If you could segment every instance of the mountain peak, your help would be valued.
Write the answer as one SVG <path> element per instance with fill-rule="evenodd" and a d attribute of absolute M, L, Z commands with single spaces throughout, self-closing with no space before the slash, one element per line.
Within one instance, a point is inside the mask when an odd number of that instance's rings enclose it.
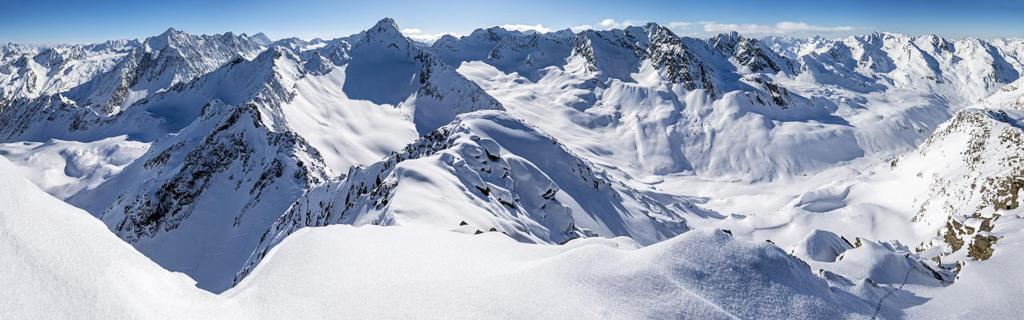
<path fill-rule="evenodd" d="M 410 42 L 400 31 L 394 20 L 390 18 L 383 18 L 372 27 L 364 32 L 364 41 L 369 42 L 375 42 L 386 45 L 400 44 Z"/>
<path fill-rule="evenodd" d="M 267 35 L 262 32 L 253 35 L 249 38 L 265 46 L 269 45 L 274 42 Z"/>
<path fill-rule="evenodd" d="M 184 32 L 171 27 L 166 30 L 162 33 L 158 35 L 145 39 L 144 43 L 145 42 L 149 49 L 156 51 L 161 50 L 166 47 L 174 41 L 174 39 L 179 38 L 183 35 L 188 35 Z"/>
<path fill-rule="evenodd" d="M 165 31 L 155 37 L 162 38 L 168 38 L 177 35 L 185 34 L 185 32 L 176 29 L 172 27 L 167 28 Z"/>
<path fill-rule="evenodd" d="M 374 27 L 369 30 L 368 33 L 371 32 L 376 33 L 395 34 L 400 35 L 401 33 L 396 23 L 393 19 L 389 17 L 385 17 L 377 22 Z"/>

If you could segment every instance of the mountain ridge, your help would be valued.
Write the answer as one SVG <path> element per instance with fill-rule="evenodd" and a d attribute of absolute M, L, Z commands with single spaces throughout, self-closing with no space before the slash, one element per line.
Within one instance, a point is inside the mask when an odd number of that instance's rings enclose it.
<path fill-rule="evenodd" d="M 931 310 L 927 298 L 969 289 L 958 277 L 1015 261 L 1019 222 L 1020 109 L 1024 107 L 1024 40 L 959 40 L 878 32 L 839 39 L 750 38 L 734 32 L 703 38 L 683 37 L 656 23 L 606 30 L 523 32 L 496 27 L 477 29 L 467 36 L 445 36 L 430 45 L 407 38 L 393 19 L 384 18 L 363 32 L 333 39 L 271 39 L 261 34 L 192 35 L 172 28 L 150 38 L 47 48 L 13 45 L 0 46 L 0 154 L 37 186 L 99 219 L 112 233 L 167 270 L 185 273 L 206 291 L 245 295 L 263 266 L 278 248 L 310 228 L 377 237 L 372 230 L 426 230 L 497 243 L 564 245 L 604 241 L 679 254 L 707 249 L 694 244 L 704 240 L 738 249 L 729 255 L 764 277 L 753 255 L 771 256 L 771 265 L 785 271 L 791 285 L 816 292 L 807 301 L 823 314 L 853 313 L 898 318 L 907 310 Z M 350 235 L 321 236 L 325 239 L 351 239 Z"/>

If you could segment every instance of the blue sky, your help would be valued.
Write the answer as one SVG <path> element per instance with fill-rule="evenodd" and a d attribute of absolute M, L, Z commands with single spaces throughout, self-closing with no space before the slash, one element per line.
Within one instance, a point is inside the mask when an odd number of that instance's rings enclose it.
<path fill-rule="evenodd" d="M 588 26 L 596 29 L 653 21 L 670 26 L 680 34 L 703 36 L 721 31 L 734 30 L 753 35 L 796 35 L 821 34 L 831 36 L 882 31 L 916 34 L 933 33 L 953 38 L 972 37 L 1024 37 L 1024 0 L 979 0 L 963 1 L 935 0 L 767 1 L 685 1 L 681 0 L 617 1 L 591 0 L 536 1 L 532 0 L 507 1 L 457 0 L 427 1 L 371 0 L 341 1 L 313 0 L 279 1 L 261 0 L 239 1 L 152 1 L 98 0 L 92 1 L 0 0 L 0 42 L 36 43 L 87 42 L 121 38 L 139 38 L 157 34 L 170 27 L 193 33 L 219 33 L 229 31 L 251 33 L 264 32 L 273 38 L 296 36 L 303 38 L 344 36 L 366 29 L 382 17 L 391 16 L 411 35 L 425 39 L 444 33 L 467 34 L 475 28 L 499 25 L 552 29 Z"/>

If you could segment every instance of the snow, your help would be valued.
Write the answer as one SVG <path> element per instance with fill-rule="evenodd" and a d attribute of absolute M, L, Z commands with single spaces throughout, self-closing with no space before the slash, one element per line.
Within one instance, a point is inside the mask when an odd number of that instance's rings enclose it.
<path fill-rule="evenodd" d="M 1024 277 L 1019 267 L 1024 261 L 1024 255 L 1021 251 L 1022 247 L 1020 229 L 1022 225 L 1019 214 L 1014 219 L 998 230 L 1008 235 L 1000 240 L 1001 252 L 997 252 L 991 259 L 979 264 L 969 265 L 960 273 L 956 282 L 948 287 L 924 293 L 925 297 L 929 299 L 928 303 L 908 309 L 908 317 L 919 318 L 962 318 L 980 314 L 993 318 L 1014 318 L 1024 312 L 1024 308 L 1015 302 L 1020 296 L 1020 284 Z"/>
<path fill-rule="evenodd" d="M 847 250 L 852 248 L 852 245 L 843 238 L 831 232 L 822 230 L 814 230 L 804 239 L 795 245 L 790 253 L 797 257 L 808 261 L 831 262 L 835 262 L 839 256 Z"/>
<path fill-rule="evenodd" d="M 521 245 L 499 235 L 472 236 L 455 233 L 439 233 L 395 226 L 385 232 L 378 227 L 357 228 L 336 226 L 320 230 L 305 229 L 287 239 L 252 276 L 224 295 L 260 306 L 259 313 L 273 317 L 290 315 L 289 311 L 271 306 L 276 304 L 295 305 L 336 315 L 393 318 L 418 317 L 475 318 L 480 317 L 557 318 L 569 314 L 585 318 L 724 318 L 762 316 L 777 318 L 806 318 L 837 317 L 865 306 L 830 292 L 824 282 L 811 276 L 809 269 L 771 245 L 735 242 L 722 232 L 693 232 L 643 249 L 632 249 L 624 239 L 585 239 L 562 246 Z M 325 283 L 336 284 L 325 295 L 340 303 L 321 304 L 307 296 L 287 294 L 291 292 L 322 292 Z M 324 255 L 359 257 L 359 263 L 324 263 Z M 295 274 L 316 275 L 304 281 L 294 278 Z"/>
<path fill-rule="evenodd" d="M 334 224 L 420 226 L 466 233 L 499 232 L 522 242 L 559 244 L 583 236 L 627 236 L 645 245 L 669 238 L 687 230 L 686 219 L 692 215 L 712 215 L 694 203 L 694 199 L 644 193 L 613 179 L 533 128 L 501 111 L 478 111 L 458 116 L 459 120 L 415 142 L 401 152 L 373 165 L 351 169 L 343 179 L 314 187 L 301 197 L 262 237 L 263 241 L 239 276 L 243 276 L 262 259 L 267 250 L 299 228 Z M 668 206 L 658 201 L 673 202 Z"/>
<path fill-rule="evenodd" d="M 42 189 L 59 198 L 64 199 L 84 189 L 93 189 L 112 177 L 117 175 L 127 166 L 148 150 L 150 144 L 127 140 L 125 135 L 91 142 L 52 140 L 44 143 L 36 142 L 21 142 L 0 144 L 0 154 L 19 165 L 20 173 Z"/>
<path fill-rule="evenodd" d="M 0 278 L 5 287 L 0 292 L 0 314 L 5 318 L 100 318 L 105 317 L 158 318 L 177 313 L 184 306 L 200 309 L 211 307 L 212 294 L 194 288 L 191 280 L 184 275 L 168 272 L 144 256 L 110 232 L 101 222 L 82 210 L 73 207 L 47 194 L 17 174 L 18 169 L 6 159 L 0 159 L 0 170 L 3 182 L 0 186 L 0 200 L 5 204 L 0 209 L 0 263 L 3 267 Z"/>
<path fill-rule="evenodd" d="M 540 33 L 487 28 L 462 37 L 445 36 L 429 46 L 407 39 L 392 19 L 383 19 L 365 32 L 333 40 L 269 39 L 264 35 L 193 35 L 173 29 L 145 40 L 44 48 L 10 45 L 0 47 L 0 221 L 3 279 L 20 290 L 0 292 L 0 308 L 15 310 L 12 319 L 52 310 L 54 317 L 160 318 L 172 313 L 198 318 L 326 317 L 472 317 L 717 318 L 958 317 L 980 312 L 1006 318 L 1021 311 L 1010 303 L 1020 296 L 1020 208 L 1024 129 L 1024 42 L 1018 39 L 955 39 L 879 32 L 840 39 L 746 38 L 734 33 L 703 39 L 680 37 L 655 24 L 603 31 Z"/>
<path fill-rule="evenodd" d="M 106 230 L 103 225 L 83 211 L 62 203 L 13 173 L 18 170 L 5 159 L 0 159 L 2 200 L 13 205 L 0 208 L 0 260 L 7 269 L 0 276 L 6 288 L 0 292 L 0 314 L 14 318 L 91 318 L 118 317 L 141 318 L 193 317 L 244 318 L 316 318 L 340 316 L 363 318 L 473 318 L 498 316 L 530 318 L 552 318 L 572 314 L 582 317 L 623 318 L 666 317 L 725 318 L 759 316 L 798 318 L 836 317 L 866 311 L 864 303 L 831 291 L 825 283 L 811 274 L 809 269 L 774 246 L 733 240 L 720 231 L 693 232 L 643 249 L 628 239 L 583 239 L 561 246 L 521 244 L 498 234 L 468 235 L 413 227 L 361 227 L 337 226 L 301 230 L 273 250 L 265 262 L 238 286 L 218 296 L 194 287 L 186 276 L 163 270 Z"/>
<path fill-rule="evenodd" d="M 115 137 L 153 146 L 134 155 L 129 163 L 119 163 L 122 172 L 60 195 L 104 221 L 110 229 L 163 267 L 191 275 L 202 288 L 218 292 L 228 289 L 271 225 L 302 195 L 315 185 L 342 176 L 353 167 L 375 164 L 417 138 L 419 131 L 428 132 L 455 119 L 456 114 L 482 109 L 502 109 L 498 103 L 438 59 L 398 34 L 392 22 L 383 21 L 370 32 L 329 41 L 328 45 L 302 53 L 275 46 L 254 55 L 247 54 L 251 39 L 233 35 L 193 36 L 173 29 L 144 42 L 147 54 L 159 52 L 156 63 L 170 64 L 151 83 L 172 86 L 153 93 L 112 115 L 100 115 L 64 96 L 46 106 L 53 116 L 32 114 L 35 104 L 19 104 L 8 114 L 10 123 L 26 124 L 24 128 L 11 125 L 10 139 L 48 140 L 54 137 L 75 141 L 106 141 Z M 405 79 L 401 88 L 375 82 L 382 67 L 403 66 L 383 75 Z M 158 57 L 175 52 L 202 61 L 198 66 L 183 66 L 174 59 L 162 60 Z M 226 57 L 237 57 L 188 81 L 192 73 L 214 65 Z M 374 101 L 381 93 L 396 100 Z M 360 81 L 346 81 L 351 76 Z"/>
<path fill-rule="evenodd" d="M 418 135 L 409 114 L 392 105 L 375 104 L 371 101 L 351 98 L 344 89 L 348 78 L 347 65 L 335 69 L 323 76 L 307 76 L 296 83 L 296 99 L 281 107 L 289 127 L 301 136 L 306 137 L 308 142 L 320 152 L 329 168 L 336 173 L 343 173 L 355 165 L 368 165 L 380 160 L 394 150 L 398 150 L 414 140 Z"/>

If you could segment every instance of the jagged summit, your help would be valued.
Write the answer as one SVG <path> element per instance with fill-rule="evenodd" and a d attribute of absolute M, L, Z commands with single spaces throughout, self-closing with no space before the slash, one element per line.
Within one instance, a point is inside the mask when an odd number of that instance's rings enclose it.
<path fill-rule="evenodd" d="M 372 27 L 364 31 L 352 36 L 340 39 L 334 41 L 345 39 L 346 42 L 352 39 L 354 47 L 368 46 L 373 47 L 379 46 L 408 53 L 414 51 L 415 42 L 403 35 L 394 20 L 390 18 L 384 18 L 379 21 Z"/>
<path fill-rule="evenodd" d="M 90 90 L 72 91 L 69 98 L 35 99 L 0 110 L 1 133 L 5 139 L 25 138 L 44 141 L 51 139 L 94 141 L 126 137 L 147 145 L 149 150 L 121 169 L 120 174 L 66 195 L 68 200 L 102 218 L 115 233 L 168 269 L 185 272 L 198 281 L 201 287 L 217 291 L 225 290 L 249 254 L 260 242 L 258 238 L 298 197 L 323 181 L 343 175 L 355 166 L 376 163 L 420 136 L 448 123 L 464 112 L 502 108 L 501 104 L 430 51 L 414 45 L 401 35 L 392 21 L 387 18 L 360 35 L 319 42 L 288 41 L 265 48 L 254 38 L 243 34 L 193 35 L 173 30 L 146 40 L 150 50 L 128 50 L 112 70 L 91 79 Z M 107 96 L 111 112 L 100 115 L 92 112 L 91 105 Z M 176 255 L 179 250 L 211 253 L 203 257 Z M 220 244 L 216 249 L 204 248 L 204 242 Z"/>
<path fill-rule="evenodd" d="M 256 41 L 265 46 L 268 46 L 273 43 L 273 40 L 268 37 L 267 35 L 262 32 L 259 32 L 249 37 L 252 39 Z"/>
<path fill-rule="evenodd" d="M 374 26 L 369 29 L 365 31 L 368 37 L 400 37 L 404 38 L 396 22 L 391 18 L 383 18 L 377 22 Z"/>
<path fill-rule="evenodd" d="M 186 33 L 173 27 L 168 27 L 165 31 L 155 37 L 167 37 L 172 35 Z"/>
<path fill-rule="evenodd" d="M 173 45 L 175 41 L 180 41 L 182 37 L 190 36 L 190 34 L 176 29 L 172 27 L 170 27 L 158 35 L 150 37 L 144 39 L 144 43 L 149 50 L 156 51 L 160 51 L 168 46 Z"/>

